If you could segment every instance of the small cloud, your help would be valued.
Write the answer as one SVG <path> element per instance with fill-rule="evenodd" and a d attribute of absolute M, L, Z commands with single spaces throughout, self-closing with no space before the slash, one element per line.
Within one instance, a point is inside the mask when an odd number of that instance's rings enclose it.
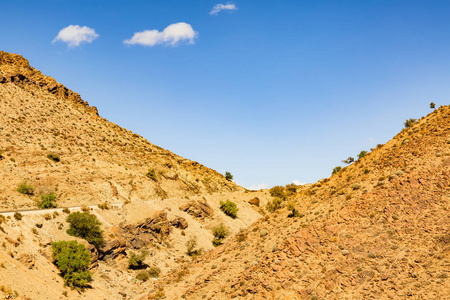
<path fill-rule="evenodd" d="M 260 184 L 255 184 L 251 185 L 248 189 L 250 190 L 254 190 L 267 189 L 269 188 L 269 185 L 266 183 L 258 183 Z"/>
<path fill-rule="evenodd" d="M 129 45 L 140 45 L 150 47 L 160 44 L 175 46 L 182 42 L 186 42 L 189 44 L 194 44 L 194 41 L 198 34 L 198 33 L 194 31 L 191 25 L 183 22 L 179 22 L 168 26 L 161 32 L 157 30 L 145 30 L 141 32 L 136 32 L 131 39 L 126 40 L 122 43 Z"/>
<path fill-rule="evenodd" d="M 231 11 L 236 10 L 238 9 L 235 4 L 229 3 L 229 2 L 226 4 L 216 4 L 209 13 L 211 15 L 216 15 L 220 12 L 226 10 Z"/>
<path fill-rule="evenodd" d="M 95 30 L 86 26 L 82 27 L 78 25 L 70 25 L 60 30 L 58 34 L 54 39 L 52 43 L 59 41 L 61 41 L 68 44 L 68 47 L 74 47 L 78 46 L 83 43 L 90 43 L 100 36 L 95 32 Z"/>
<path fill-rule="evenodd" d="M 301 182 L 298 180 L 293 180 L 292 183 L 296 185 L 303 185 L 308 183 L 305 182 Z"/>

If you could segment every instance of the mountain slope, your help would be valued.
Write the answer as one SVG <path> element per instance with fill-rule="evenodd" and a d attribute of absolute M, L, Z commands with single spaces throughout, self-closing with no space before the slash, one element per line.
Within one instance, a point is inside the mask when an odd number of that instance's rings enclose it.
<path fill-rule="evenodd" d="M 0 139 L 0 179 L 3 183 L 0 189 L 1 210 L 31 208 L 35 207 L 41 193 L 56 192 L 59 206 L 71 206 L 103 203 L 104 201 L 115 202 L 134 201 L 194 195 L 201 193 L 226 192 L 242 190 L 239 186 L 225 179 L 222 175 L 195 162 L 183 158 L 152 144 L 140 136 L 100 117 L 96 108 L 91 106 L 78 95 L 37 70 L 29 66 L 28 61 L 21 56 L 0 51 L 0 128 L 2 139 Z M 34 195 L 23 195 L 16 191 L 20 183 L 25 180 L 34 187 Z"/>
<path fill-rule="evenodd" d="M 295 208 L 299 213 L 298 217 L 288 217 L 290 211 L 283 208 L 261 219 L 226 244 L 206 254 L 198 260 L 179 269 L 161 285 L 169 299 L 228 299 L 232 298 L 251 299 L 450 299 L 450 108 L 445 105 L 401 132 L 385 145 L 380 145 L 369 154 L 334 175 L 311 186 L 302 188 L 293 196 Z M 150 291 L 143 299 L 151 299 L 154 292 Z"/>

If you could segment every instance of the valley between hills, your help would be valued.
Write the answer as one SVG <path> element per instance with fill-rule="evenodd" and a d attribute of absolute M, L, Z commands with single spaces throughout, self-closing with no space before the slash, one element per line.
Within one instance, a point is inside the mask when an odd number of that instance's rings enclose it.
<path fill-rule="evenodd" d="M 412 122 L 388 142 L 378 146 L 341 169 L 335 169 L 332 175 L 313 184 L 281 186 L 259 191 L 246 190 L 218 172 L 152 144 L 139 135 L 106 120 L 76 93 L 30 66 L 28 61 L 20 55 L 0 51 L 0 277 L 0 296 L 9 299 L 312 299 L 450 299 L 450 106 L 441 106 L 419 120 Z M 80 282 L 74 277 L 63 277 L 56 259 L 54 244 L 60 241 L 74 241 L 89 253 L 87 270 L 93 278 L 83 286 L 68 286 L 67 282 Z M 102 244 L 97 244 L 70 232 L 69 216 L 77 213 L 92 216 L 101 224 Z"/>

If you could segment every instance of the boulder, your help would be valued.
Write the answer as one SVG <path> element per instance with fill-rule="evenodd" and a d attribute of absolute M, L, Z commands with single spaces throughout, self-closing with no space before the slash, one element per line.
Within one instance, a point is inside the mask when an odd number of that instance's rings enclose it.
<path fill-rule="evenodd" d="M 173 226 L 180 229 L 186 229 L 188 227 L 188 223 L 187 222 L 184 218 L 180 217 L 177 217 L 170 222 L 172 226 Z"/>
<path fill-rule="evenodd" d="M 249 203 L 252 205 L 259 206 L 260 204 L 260 199 L 257 197 L 252 198 L 254 199 L 249 200 Z"/>
<path fill-rule="evenodd" d="M 186 212 L 196 218 L 202 220 L 206 217 L 212 216 L 214 212 L 213 210 L 206 201 L 202 202 L 198 201 L 191 201 L 179 207 L 179 209 Z"/>

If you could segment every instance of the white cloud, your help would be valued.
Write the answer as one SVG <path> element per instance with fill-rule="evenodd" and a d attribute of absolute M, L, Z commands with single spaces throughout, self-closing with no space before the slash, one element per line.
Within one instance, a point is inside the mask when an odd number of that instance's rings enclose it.
<path fill-rule="evenodd" d="M 301 182 L 298 180 L 293 180 L 292 183 L 296 185 L 303 185 L 307 183 L 305 182 Z"/>
<path fill-rule="evenodd" d="M 235 4 L 229 3 L 228 1 L 228 3 L 224 5 L 225 4 L 216 4 L 209 13 L 211 15 L 216 15 L 220 12 L 224 10 L 232 11 L 238 9 Z"/>
<path fill-rule="evenodd" d="M 247 188 L 250 190 L 253 190 L 268 189 L 269 187 L 270 186 L 266 183 L 261 183 L 257 184 L 254 184 Z"/>
<path fill-rule="evenodd" d="M 78 25 L 69 25 L 59 31 L 58 35 L 56 36 L 52 42 L 53 43 L 60 41 L 67 43 L 69 47 L 74 47 L 78 46 L 82 43 L 90 43 L 94 40 L 99 37 L 95 30 L 86 26 L 82 27 Z"/>
<path fill-rule="evenodd" d="M 198 33 L 194 31 L 191 25 L 183 22 L 179 22 L 168 26 L 161 32 L 157 30 L 147 30 L 140 32 L 136 32 L 131 39 L 124 41 L 124 44 L 133 45 L 139 45 L 151 47 L 160 44 L 175 46 L 182 42 L 186 42 L 189 44 L 194 44 L 194 41 L 198 34 Z"/>

